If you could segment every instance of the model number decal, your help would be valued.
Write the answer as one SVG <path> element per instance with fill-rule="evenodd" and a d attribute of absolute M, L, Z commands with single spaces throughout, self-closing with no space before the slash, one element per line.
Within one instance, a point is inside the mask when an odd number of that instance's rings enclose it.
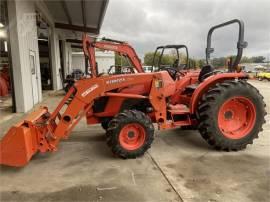
<path fill-rule="evenodd" d="M 109 45 L 104 45 L 104 48 L 108 49 L 117 50 L 118 50 L 118 47 L 117 46 Z"/>
<path fill-rule="evenodd" d="M 106 84 L 113 84 L 120 83 L 125 81 L 125 78 L 117 78 L 119 79 L 115 79 L 106 81 Z"/>
<path fill-rule="evenodd" d="M 94 90 L 98 88 L 98 84 L 95 84 L 89 88 L 80 95 L 83 97 L 85 97 Z"/>

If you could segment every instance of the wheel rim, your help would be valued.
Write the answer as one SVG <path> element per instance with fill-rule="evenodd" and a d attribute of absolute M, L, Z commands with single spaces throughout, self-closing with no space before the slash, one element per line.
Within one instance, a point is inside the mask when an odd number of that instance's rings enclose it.
<path fill-rule="evenodd" d="M 245 97 L 238 96 L 229 99 L 224 103 L 222 105 L 219 110 L 218 117 L 218 125 L 220 130 L 225 137 L 232 139 L 239 139 L 244 137 L 248 135 L 253 128 L 255 124 L 256 120 L 256 111 L 254 103 L 249 99 Z"/>
<path fill-rule="evenodd" d="M 144 127 L 137 123 L 131 123 L 133 124 L 128 124 L 123 127 L 120 132 L 119 136 L 119 140 L 122 147 L 127 150 L 135 150 L 139 148 L 144 144 L 146 135 Z"/>

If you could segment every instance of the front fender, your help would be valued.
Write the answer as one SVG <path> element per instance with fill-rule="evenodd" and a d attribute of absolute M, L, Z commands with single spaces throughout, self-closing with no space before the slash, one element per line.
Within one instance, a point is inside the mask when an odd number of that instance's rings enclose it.
<path fill-rule="evenodd" d="M 194 92 L 191 99 L 190 106 L 190 113 L 193 114 L 195 113 L 199 102 L 204 93 L 208 91 L 208 89 L 215 85 L 217 83 L 221 82 L 225 80 L 242 79 L 246 79 L 249 77 L 248 74 L 244 73 L 245 72 L 242 72 L 238 73 L 223 73 L 211 76 L 206 79 L 201 83 L 199 85 Z"/>

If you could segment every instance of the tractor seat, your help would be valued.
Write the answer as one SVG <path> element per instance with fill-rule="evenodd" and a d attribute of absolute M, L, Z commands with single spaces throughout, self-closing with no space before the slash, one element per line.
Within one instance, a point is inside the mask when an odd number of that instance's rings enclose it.
<path fill-rule="evenodd" d="M 211 76 L 211 72 L 215 71 L 214 70 L 214 67 L 211 65 L 207 65 L 203 66 L 201 70 L 198 78 L 199 82 L 201 82 L 207 78 L 207 77 Z"/>
<path fill-rule="evenodd" d="M 211 65 L 206 65 L 204 66 L 203 66 L 200 72 L 198 79 L 199 82 L 194 84 L 192 84 L 186 87 L 185 90 L 188 93 L 193 93 L 197 87 L 198 87 L 199 83 L 203 82 L 206 78 L 212 75 L 211 73 L 214 71 L 214 67 Z"/>
<path fill-rule="evenodd" d="M 189 93 L 193 93 L 198 86 L 200 82 L 201 83 L 202 82 L 208 77 L 212 75 L 211 72 L 213 72 L 214 69 L 212 65 L 206 65 L 204 66 L 203 66 L 200 72 L 198 79 L 199 83 L 198 83 L 192 84 L 186 87 L 185 90 Z"/>

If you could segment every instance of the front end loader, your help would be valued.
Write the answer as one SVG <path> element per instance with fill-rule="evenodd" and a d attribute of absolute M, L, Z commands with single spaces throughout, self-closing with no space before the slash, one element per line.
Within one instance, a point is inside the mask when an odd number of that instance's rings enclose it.
<path fill-rule="evenodd" d="M 74 83 L 60 103 L 51 114 L 45 106 L 33 112 L 22 121 L 11 128 L 0 142 L 0 164 L 19 167 L 25 166 L 34 154 L 41 152 L 51 152 L 56 151 L 59 143 L 62 139 L 68 138 L 73 129 L 84 116 L 89 124 L 101 124 L 106 131 L 106 141 L 114 154 L 122 158 L 135 158 L 141 156 L 149 149 L 154 138 L 154 122 L 160 130 L 186 126 L 197 126 L 203 138 L 216 149 L 229 151 L 243 149 L 254 140 L 262 129 L 266 113 L 263 98 L 257 89 L 247 83 L 248 75 L 238 70 L 237 67 L 242 55 L 243 49 L 247 44 L 244 40 L 244 23 L 239 20 L 233 20 L 211 28 L 208 35 L 206 54 L 207 58 L 207 65 L 202 67 L 201 71 L 188 71 L 173 67 L 168 67 L 155 72 L 145 73 L 136 52 L 128 43 L 112 40 L 96 41 L 85 35 L 83 39 L 83 50 L 89 61 L 91 75 L 83 77 Z M 238 53 L 228 72 L 222 73 L 215 69 L 210 62 L 210 54 L 214 51 L 211 47 L 211 36 L 214 30 L 237 22 L 239 28 Z M 95 48 L 114 51 L 127 57 L 135 69 L 134 73 L 126 74 L 110 75 L 98 74 L 95 58 Z"/>

